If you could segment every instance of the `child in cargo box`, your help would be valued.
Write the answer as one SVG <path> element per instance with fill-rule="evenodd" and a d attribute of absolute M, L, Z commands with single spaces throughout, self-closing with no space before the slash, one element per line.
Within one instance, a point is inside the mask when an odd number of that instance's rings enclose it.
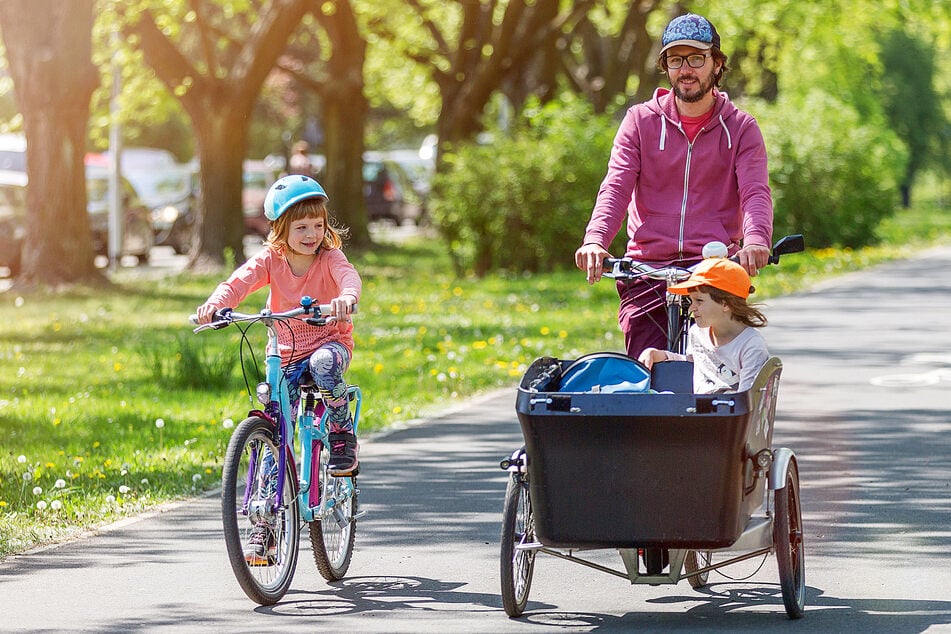
<path fill-rule="evenodd" d="M 695 393 L 735 392 L 748 390 L 768 357 L 766 342 L 756 328 L 766 325 L 767 319 L 756 307 L 747 303 L 747 297 L 754 291 L 748 274 L 742 266 L 726 258 L 709 258 L 699 264 L 687 281 L 668 287 L 670 292 L 678 294 L 689 294 L 691 301 L 690 309 L 695 321 L 689 332 L 690 347 L 688 356 L 654 348 L 646 348 L 638 360 L 650 369 L 655 362 L 685 360 L 694 362 L 693 383 Z"/>

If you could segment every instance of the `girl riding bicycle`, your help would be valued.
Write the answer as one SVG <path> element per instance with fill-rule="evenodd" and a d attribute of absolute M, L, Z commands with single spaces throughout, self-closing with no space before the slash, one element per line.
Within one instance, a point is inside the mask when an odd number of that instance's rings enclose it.
<path fill-rule="evenodd" d="M 655 348 L 646 348 L 638 359 L 650 369 L 655 362 L 688 360 L 694 363 L 694 393 L 736 392 L 749 389 L 760 370 L 769 357 L 765 340 L 754 328 L 765 326 L 768 320 L 757 308 L 747 303 L 747 298 L 753 291 L 749 275 L 741 265 L 726 258 L 708 258 L 699 264 L 686 281 L 668 287 L 669 292 L 682 295 L 689 294 L 691 299 L 690 309 L 695 321 L 689 332 L 690 354 L 684 355 Z"/>
<path fill-rule="evenodd" d="M 285 377 L 288 381 L 292 404 L 297 401 L 299 381 L 308 373 L 321 391 L 328 409 L 330 460 L 330 472 L 334 477 L 355 475 L 358 471 L 358 446 L 346 397 L 347 386 L 343 376 L 351 361 L 354 343 L 350 316 L 361 295 L 362 283 L 360 276 L 340 249 L 347 231 L 331 225 L 327 206 L 328 196 L 317 180 L 301 175 L 282 177 L 270 187 L 263 205 L 271 228 L 263 249 L 234 271 L 230 277 L 219 285 L 204 304 L 197 309 L 198 323 L 210 323 L 218 309 L 236 307 L 252 292 L 269 285 L 267 308 L 273 312 L 281 312 L 298 306 L 302 296 L 309 296 L 331 305 L 333 318 L 324 326 L 311 326 L 298 321 L 289 322 L 279 332 L 278 345 Z"/>

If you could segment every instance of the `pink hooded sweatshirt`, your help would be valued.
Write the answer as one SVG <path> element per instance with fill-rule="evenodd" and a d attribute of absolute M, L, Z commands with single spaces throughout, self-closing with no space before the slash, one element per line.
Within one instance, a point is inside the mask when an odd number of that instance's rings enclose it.
<path fill-rule="evenodd" d="M 585 231 L 584 244 L 598 244 L 607 250 L 626 216 L 629 239 L 625 255 L 641 261 L 658 262 L 699 259 L 704 245 L 711 241 L 724 242 L 732 255 L 743 245 L 755 244 L 767 246 L 771 245 L 773 210 L 768 178 L 766 148 L 760 129 L 752 116 L 736 108 L 725 93 L 714 91 L 715 103 L 712 116 L 690 144 L 681 126 L 672 90 L 659 88 L 652 100 L 630 107 L 616 134 L 606 176 L 601 185 L 593 212 Z"/>

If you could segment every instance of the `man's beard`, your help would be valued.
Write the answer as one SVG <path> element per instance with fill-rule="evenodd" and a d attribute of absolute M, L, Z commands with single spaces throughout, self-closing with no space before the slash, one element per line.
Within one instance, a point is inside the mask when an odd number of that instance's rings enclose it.
<path fill-rule="evenodd" d="M 705 80 L 697 75 L 698 87 L 690 92 L 685 92 L 680 86 L 679 82 L 673 83 L 672 89 L 677 97 L 684 102 L 689 103 L 695 103 L 701 101 L 707 93 L 713 89 L 715 81 L 712 74 Z"/>

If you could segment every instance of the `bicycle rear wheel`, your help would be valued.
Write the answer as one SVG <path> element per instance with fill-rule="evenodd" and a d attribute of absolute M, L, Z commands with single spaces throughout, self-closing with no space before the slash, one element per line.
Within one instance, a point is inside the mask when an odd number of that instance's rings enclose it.
<path fill-rule="evenodd" d="M 271 421 L 252 415 L 236 427 L 229 444 L 224 464 L 222 480 L 222 515 L 224 534 L 229 560 L 238 583 L 250 599 L 261 605 L 272 605 L 281 599 L 290 587 L 296 567 L 299 547 L 300 517 L 298 513 L 296 475 L 292 463 L 288 464 L 281 499 L 277 499 L 278 457 L 280 449 L 274 439 L 274 429 Z M 267 531 L 262 556 L 245 554 L 254 529 Z"/>
<path fill-rule="evenodd" d="M 534 522 L 528 480 L 521 474 L 514 474 L 509 480 L 506 492 L 502 518 L 500 563 L 502 604 L 506 614 L 511 617 L 518 617 L 523 613 L 527 605 L 531 586 L 536 552 L 532 550 L 515 550 L 517 545 L 535 541 L 534 532 Z"/>
<path fill-rule="evenodd" d="M 340 580 L 345 576 L 350 564 L 354 546 L 357 520 L 355 518 L 358 506 L 356 477 L 333 477 L 329 475 L 329 452 L 323 447 L 319 453 L 319 479 L 313 486 L 320 486 L 322 513 L 309 524 L 309 532 L 315 563 L 322 577 L 328 581 Z"/>
<path fill-rule="evenodd" d="M 687 552 L 683 565 L 685 573 L 692 575 L 687 578 L 691 587 L 695 589 L 700 589 L 706 586 L 709 578 L 709 571 L 699 574 L 691 574 L 710 565 L 712 560 L 712 553 L 709 551 L 696 551 L 692 550 Z"/>

